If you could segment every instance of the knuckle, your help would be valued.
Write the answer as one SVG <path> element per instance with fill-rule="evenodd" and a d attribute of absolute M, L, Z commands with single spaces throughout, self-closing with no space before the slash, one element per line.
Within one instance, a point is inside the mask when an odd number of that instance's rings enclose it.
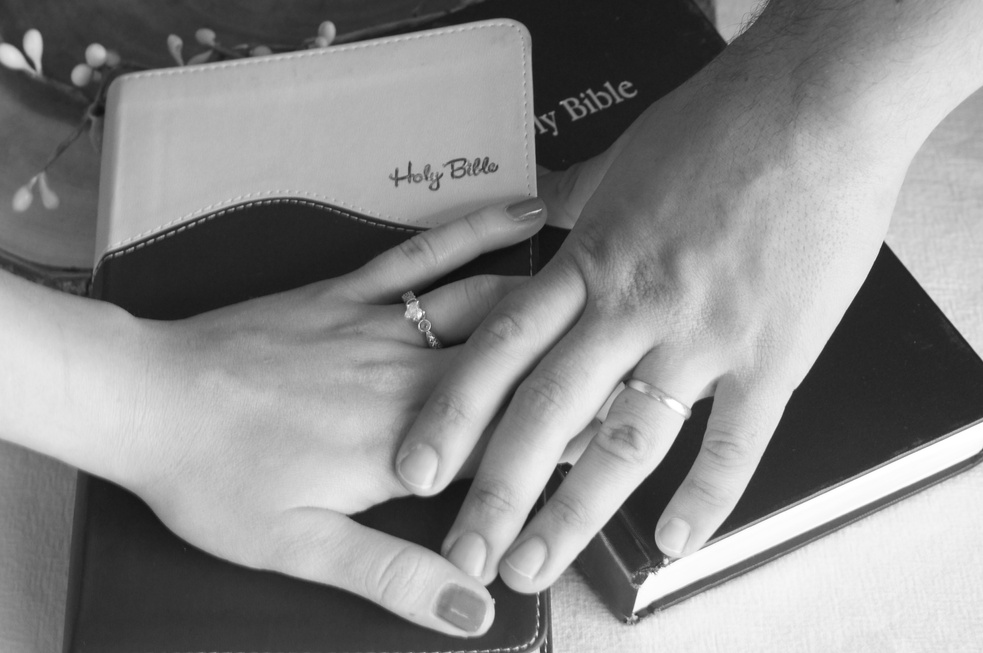
<path fill-rule="evenodd" d="M 516 511 L 518 503 L 516 494 L 510 485 L 504 482 L 486 480 L 482 482 L 473 484 L 471 490 L 471 499 L 479 511 L 485 515 L 493 517 L 511 515 Z"/>
<path fill-rule="evenodd" d="M 609 265 L 605 262 L 607 252 L 608 242 L 601 222 L 596 220 L 581 225 L 579 237 L 572 241 L 570 246 L 573 260 L 585 275 Z"/>
<path fill-rule="evenodd" d="M 468 215 L 461 220 L 461 227 L 466 231 L 465 240 L 469 242 L 480 242 L 486 239 L 488 235 L 488 225 L 483 212 L 476 212 Z"/>
<path fill-rule="evenodd" d="M 297 576 L 308 577 L 316 572 L 332 567 L 330 562 L 323 567 L 314 563 L 312 552 L 320 551 L 332 547 L 329 535 L 322 530 L 307 526 L 302 526 L 279 519 L 268 521 L 258 532 L 263 534 L 254 540 L 255 544 L 246 558 L 233 560 L 248 567 L 272 570 Z"/>
<path fill-rule="evenodd" d="M 465 289 L 466 297 L 470 300 L 472 304 L 479 303 L 486 295 L 494 293 L 499 286 L 498 281 L 502 278 L 494 275 L 477 275 L 467 279 L 465 283 Z"/>
<path fill-rule="evenodd" d="M 604 424 L 595 437 L 595 444 L 602 453 L 616 462 L 631 465 L 641 465 L 650 461 L 654 448 L 654 439 L 641 428 L 634 424 L 628 423 L 623 423 L 610 427 Z"/>
<path fill-rule="evenodd" d="M 400 549 L 383 563 L 377 576 L 374 580 L 374 590 L 370 594 L 375 596 L 380 604 L 388 606 L 412 606 L 420 601 L 426 584 L 420 581 L 425 574 L 424 562 L 418 552 L 411 547 L 407 546 Z"/>
<path fill-rule="evenodd" d="M 684 297 L 692 296 L 684 287 L 685 276 L 676 269 L 676 262 L 670 257 L 667 259 L 645 259 L 638 261 L 629 269 L 628 274 L 621 278 L 616 289 L 610 293 L 608 309 L 620 312 L 637 313 L 656 306 L 660 312 L 670 315 L 669 323 L 682 321 L 684 310 L 681 304 Z"/>
<path fill-rule="evenodd" d="M 570 166 L 565 173 L 560 173 L 557 182 L 557 193 L 563 200 L 565 205 L 569 205 L 568 212 L 576 215 L 580 212 L 573 210 L 579 190 L 589 183 L 589 177 L 590 167 L 584 162 L 577 162 Z"/>
<path fill-rule="evenodd" d="M 755 434 L 742 428 L 731 428 L 723 429 L 711 425 L 707 430 L 703 440 L 701 452 L 706 464 L 715 470 L 726 472 L 745 468 L 756 460 L 759 447 L 759 437 Z"/>
<path fill-rule="evenodd" d="M 254 552 L 246 564 L 251 567 L 274 569 L 282 565 L 296 565 L 298 560 L 302 557 L 303 552 L 307 550 L 310 543 L 308 534 L 304 531 L 298 532 L 292 529 L 285 528 L 282 524 L 267 524 L 265 531 L 264 546 Z"/>
<path fill-rule="evenodd" d="M 612 245 L 605 236 L 603 224 L 595 220 L 590 222 L 579 223 L 580 233 L 576 239 L 567 238 L 568 245 L 564 243 L 569 252 L 557 254 L 557 263 L 562 262 L 568 265 L 584 279 L 599 279 L 610 278 L 616 268 L 612 269 L 610 251 Z"/>
<path fill-rule="evenodd" d="M 549 499 L 548 505 L 552 519 L 561 526 L 576 530 L 581 530 L 590 525 L 590 513 L 582 500 L 567 493 L 558 493 Z"/>
<path fill-rule="evenodd" d="M 472 308 L 472 310 L 484 312 L 491 308 L 500 293 L 501 284 L 500 277 L 489 275 L 478 275 L 480 276 L 471 277 L 466 280 L 464 285 L 465 303 Z"/>
<path fill-rule="evenodd" d="M 541 421 L 550 421 L 562 413 L 568 406 L 566 384 L 554 373 L 543 371 L 531 377 L 521 384 L 514 396 L 513 403 L 523 415 L 529 416 Z"/>
<path fill-rule="evenodd" d="M 445 391 L 441 391 L 434 395 L 429 406 L 434 417 L 442 423 L 451 426 L 464 426 L 470 423 L 471 408 L 459 394 Z"/>
<path fill-rule="evenodd" d="M 730 507 L 735 501 L 734 493 L 724 485 L 713 479 L 708 478 L 704 475 L 694 475 L 685 482 L 685 490 L 698 502 L 715 509 L 725 509 Z"/>
<path fill-rule="evenodd" d="M 475 333 L 473 338 L 477 345 L 484 349 L 501 350 L 521 338 L 526 331 L 519 319 L 508 313 L 502 312 L 497 312 L 484 321 Z"/>
<path fill-rule="evenodd" d="M 418 265 L 428 269 L 438 267 L 443 259 L 442 255 L 434 244 L 429 232 L 426 232 L 416 235 L 402 242 L 398 247 L 401 254 L 407 259 Z"/>
<path fill-rule="evenodd" d="M 410 362 L 402 359 L 392 359 L 371 358 L 363 360 L 358 360 L 350 374 L 354 386 L 363 390 L 374 394 L 390 392 L 407 387 L 405 383 L 413 379 L 413 367 Z"/>

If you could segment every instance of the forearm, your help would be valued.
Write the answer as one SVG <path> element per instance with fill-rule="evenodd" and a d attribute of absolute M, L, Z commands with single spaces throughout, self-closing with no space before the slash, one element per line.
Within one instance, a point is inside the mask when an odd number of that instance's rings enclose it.
<path fill-rule="evenodd" d="M 762 93 L 755 108 L 787 112 L 785 118 L 799 129 L 822 139 L 838 141 L 865 155 L 910 158 L 935 126 L 963 100 L 983 85 L 983 4 L 977 0 L 953 0 L 948 2 L 877 0 L 772 0 L 758 19 L 720 58 L 717 81 L 724 81 L 733 89 Z M 753 94 L 744 101 L 754 102 Z"/>
<path fill-rule="evenodd" d="M 7 440 L 111 479 L 118 478 L 118 463 L 126 431 L 125 424 L 136 420 L 140 409 L 136 400 L 141 374 L 135 361 L 126 360 L 126 352 L 134 349 L 135 319 L 119 309 L 104 303 L 70 296 L 35 285 L 0 271 L 0 438 Z"/>

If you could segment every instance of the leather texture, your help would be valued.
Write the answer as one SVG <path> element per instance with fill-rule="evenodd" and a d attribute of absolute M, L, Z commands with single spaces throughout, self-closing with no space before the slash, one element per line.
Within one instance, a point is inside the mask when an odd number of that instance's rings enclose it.
<path fill-rule="evenodd" d="M 188 220 L 244 202 L 287 196 L 321 202 L 398 224 L 432 227 L 493 202 L 535 194 L 535 149 L 530 42 L 527 30 L 515 21 L 497 19 L 326 48 L 198 66 L 170 68 L 121 76 L 109 90 L 103 151 L 96 258 Z"/>
<path fill-rule="evenodd" d="M 93 295 L 145 318 L 174 319 L 344 274 L 419 231 L 488 203 L 535 194 L 534 149 L 530 132 L 531 90 L 528 34 L 517 22 L 496 20 L 294 55 L 131 76 L 115 86 L 107 114 L 100 207 L 101 259 L 93 276 Z M 64 646 L 68 653 L 197 652 L 446 652 L 463 650 L 497 653 L 549 650 L 549 593 L 518 595 L 498 581 L 489 588 L 496 602 L 496 621 L 487 635 L 466 641 L 419 628 L 359 597 L 328 587 L 236 566 L 201 552 L 173 535 L 137 497 L 107 482 L 80 473 L 77 493 Z M 408 498 L 382 504 L 355 517 L 362 523 L 437 550 L 467 490 L 459 483 L 435 499 Z M 396 167 L 432 163 L 473 152 L 471 174 L 444 180 L 440 189 L 393 183 L 387 177 Z M 481 257 L 444 280 L 477 273 L 530 275 L 537 266 L 535 239 Z"/>
<path fill-rule="evenodd" d="M 79 476 L 66 624 L 66 653 L 139 651 L 412 652 L 471 650 L 492 653 L 517 653 L 546 647 L 550 623 L 548 592 L 531 596 L 515 594 L 499 581 L 489 587 L 496 602 L 496 621 L 488 635 L 467 642 L 421 629 L 362 599 L 335 589 L 273 574 L 244 569 L 202 553 L 168 531 L 145 504 L 121 488 L 83 473 Z M 116 303 L 141 318 L 177 319 L 257 296 L 283 291 L 352 271 L 382 251 L 420 231 L 303 200 L 285 199 L 242 204 L 167 230 L 106 256 L 94 277 L 94 296 Z M 434 500 L 407 498 L 382 504 L 356 517 L 366 525 L 438 550 L 467 489 L 460 483 Z M 529 274 L 535 262 L 530 242 L 487 254 L 454 273 L 453 277 L 482 273 Z"/>
<path fill-rule="evenodd" d="M 421 653 L 466 650 L 493 653 L 517 653 L 545 648 L 550 627 L 549 594 L 519 595 L 497 580 L 490 588 L 496 604 L 496 620 L 491 631 L 481 638 L 464 641 L 422 629 L 362 599 L 339 590 L 273 574 L 244 569 L 201 552 L 168 531 L 145 504 L 125 490 L 84 473 L 79 475 L 66 620 L 65 653 L 189 652 L 408 652 Z M 104 258 L 93 281 L 95 296 L 118 304 L 139 317 L 174 320 L 252 297 L 290 289 L 352 271 L 383 250 L 418 232 L 331 207 L 298 200 L 267 200 L 224 210 L 158 234 Z M 462 483 L 433 499 L 405 498 L 380 505 L 356 516 L 361 523 L 437 550 L 468 488 Z M 531 272 L 529 242 L 487 254 L 454 274 Z"/>
<path fill-rule="evenodd" d="M 860 291 L 808 375 L 793 394 L 743 497 L 710 541 L 716 541 L 923 447 L 930 447 L 954 433 L 983 424 L 983 362 L 888 247 L 884 246 Z M 644 481 L 578 559 L 578 564 L 617 616 L 629 622 L 646 613 L 632 614 L 638 587 L 650 573 L 658 574 L 665 558 L 651 537 L 658 519 L 699 454 L 713 399 L 699 401 L 659 467 Z M 694 576 L 688 585 L 655 601 L 647 611 L 661 609 L 755 567 L 979 462 L 983 453 L 977 453 L 940 472 L 911 477 L 905 489 L 867 497 L 866 505 L 827 522 L 816 522 L 789 541 L 772 548 L 762 548 L 735 565 L 702 577 Z"/>
<path fill-rule="evenodd" d="M 290 289 L 307 282 L 335 277 L 351 271 L 423 229 L 396 225 L 325 204 L 290 198 L 282 198 L 245 203 L 191 220 L 106 255 L 98 265 L 93 282 L 93 295 L 118 303 L 137 316 L 155 319 L 179 319 L 219 307 Z M 536 238 L 485 255 L 460 268 L 435 285 L 477 274 L 531 274 L 538 264 Z M 420 295 L 427 289 L 413 289 Z M 230 271 L 218 275 L 215 270 Z"/>

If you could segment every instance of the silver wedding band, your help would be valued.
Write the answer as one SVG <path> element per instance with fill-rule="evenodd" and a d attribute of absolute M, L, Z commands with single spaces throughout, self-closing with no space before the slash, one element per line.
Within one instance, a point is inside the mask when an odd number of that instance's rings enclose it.
<path fill-rule="evenodd" d="M 402 295 L 402 300 L 406 306 L 404 317 L 415 323 L 418 330 L 424 335 L 427 347 L 433 349 L 438 349 L 442 348 L 441 342 L 432 331 L 432 323 L 426 317 L 426 312 L 420 306 L 419 301 L 411 290 Z"/>
<path fill-rule="evenodd" d="M 656 400 L 681 416 L 685 420 L 690 418 L 692 411 L 690 407 L 658 388 L 648 383 L 635 378 L 630 378 L 625 385 Z"/>

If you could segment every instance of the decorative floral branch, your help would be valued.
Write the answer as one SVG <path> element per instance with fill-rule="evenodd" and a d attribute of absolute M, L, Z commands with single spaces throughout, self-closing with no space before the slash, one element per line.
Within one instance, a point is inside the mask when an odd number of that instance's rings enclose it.
<path fill-rule="evenodd" d="M 43 71 L 42 62 L 44 48 L 43 37 L 37 29 L 29 29 L 23 36 L 23 52 L 10 43 L 0 43 L 0 64 L 9 69 L 20 72 L 35 80 L 57 88 L 85 107 L 79 124 L 56 148 L 39 172 L 15 191 L 12 201 L 12 209 L 19 214 L 26 211 L 32 206 L 36 189 L 45 209 L 54 210 L 60 205 L 60 199 L 51 186 L 46 172 L 83 133 L 88 133 L 93 146 L 98 152 L 101 146 L 102 123 L 107 89 L 113 79 L 124 72 L 143 70 L 151 67 L 123 60 L 117 52 L 97 43 L 91 43 L 85 50 L 84 61 L 76 65 L 70 73 L 71 85 L 46 76 Z M 242 44 L 227 46 L 220 43 L 215 32 L 207 28 L 198 29 L 195 34 L 196 43 L 206 48 L 185 60 L 183 54 L 184 42 L 178 35 L 170 34 L 166 42 L 168 51 L 179 67 L 229 59 L 269 55 L 275 53 L 315 47 L 321 48 L 330 46 L 336 38 L 336 26 L 330 21 L 323 21 L 318 28 L 317 35 L 304 40 L 299 46 L 272 46 L 264 44 Z M 94 87 L 95 91 L 84 92 Z"/>
<path fill-rule="evenodd" d="M 33 77 L 40 79 L 44 78 L 41 61 L 43 50 L 43 40 L 39 31 L 35 29 L 30 29 L 23 35 L 23 49 L 26 54 L 27 58 L 14 46 L 8 43 L 0 43 L 0 64 L 13 70 L 20 70 Z"/>
<path fill-rule="evenodd" d="M 84 109 L 79 124 L 55 149 L 40 171 L 14 193 L 11 207 L 18 213 L 27 211 L 33 203 L 35 189 L 40 193 L 42 205 L 49 210 L 57 209 L 61 200 L 50 186 L 46 173 L 65 151 L 86 131 L 95 150 L 100 151 L 106 92 L 113 79 L 124 72 L 148 69 L 152 67 L 123 59 L 120 54 L 95 42 L 86 47 L 83 62 L 76 65 L 70 73 L 71 84 L 46 76 L 42 66 L 44 46 L 42 35 L 37 29 L 28 29 L 23 36 L 23 51 L 8 43 L 0 43 L 0 65 L 22 73 L 35 80 L 57 89 L 81 104 Z M 311 48 L 326 48 L 332 45 L 360 40 L 401 29 L 408 29 L 485 0 L 460 0 L 455 8 L 434 14 L 418 15 L 400 21 L 358 30 L 339 36 L 335 24 L 328 20 L 319 24 L 316 35 L 305 39 L 299 44 L 242 44 L 227 46 L 221 43 L 213 29 L 201 28 L 195 32 L 195 41 L 203 50 L 185 58 L 183 38 L 175 34 L 167 36 L 166 47 L 178 66 L 192 65 L 230 59 L 260 56 Z"/>

